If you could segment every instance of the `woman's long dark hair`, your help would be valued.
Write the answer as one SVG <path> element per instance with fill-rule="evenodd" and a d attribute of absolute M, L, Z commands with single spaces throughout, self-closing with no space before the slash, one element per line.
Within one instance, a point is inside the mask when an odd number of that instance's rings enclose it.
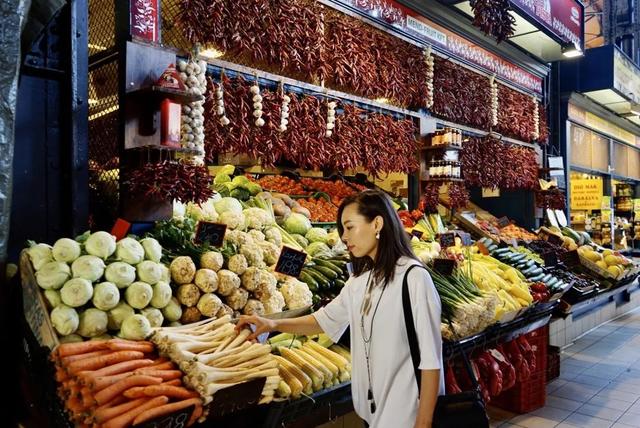
<path fill-rule="evenodd" d="M 411 247 L 408 236 L 397 213 L 393 207 L 391 200 L 388 195 L 379 190 L 367 190 L 345 198 L 338 209 L 337 218 L 337 225 L 340 236 L 345 232 L 342 222 L 342 213 L 348 205 L 357 204 L 358 213 L 371 222 L 379 215 L 383 220 L 383 227 L 381 231 L 375 261 L 367 256 L 357 258 L 352 256 L 353 271 L 355 276 L 359 276 L 372 268 L 374 277 L 377 283 L 386 286 L 393 278 L 398 260 L 403 256 L 416 259 Z"/>

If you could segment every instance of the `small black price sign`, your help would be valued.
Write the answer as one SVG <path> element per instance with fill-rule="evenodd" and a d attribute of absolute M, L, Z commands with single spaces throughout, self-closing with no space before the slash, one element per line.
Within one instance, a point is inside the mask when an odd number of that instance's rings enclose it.
<path fill-rule="evenodd" d="M 550 252 L 546 252 L 543 256 L 544 263 L 546 267 L 553 267 L 557 265 L 558 263 L 558 258 L 556 253 L 552 251 L 548 251 Z"/>
<path fill-rule="evenodd" d="M 207 242 L 211 245 L 215 247 L 220 247 L 223 243 L 227 227 L 225 224 L 200 221 L 198 224 L 195 237 L 195 242 L 199 244 Z"/>
<path fill-rule="evenodd" d="M 580 265 L 580 258 L 577 250 L 572 250 L 574 251 L 569 251 L 563 254 L 562 258 L 564 263 L 567 267 L 572 267 Z"/>
<path fill-rule="evenodd" d="M 415 229 L 411 231 L 411 235 L 419 239 L 421 239 L 424 234 L 424 232 Z"/>
<path fill-rule="evenodd" d="M 281 253 L 275 268 L 276 272 L 291 276 L 297 278 L 300 274 L 303 267 L 306 261 L 307 255 L 305 252 L 296 250 L 290 247 L 284 246 L 281 251 Z"/>
<path fill-rule="evenodd" d="M 141 425 L 141 428 L 186 428 L 191 415 L 194 410 L 194 406 L 190 406 L 175 413 L 152 420 Z"/>
<path fill-rule="evenodd" d="M 439 241 L 442 249 L 450 247 L 455 246 L 455 234 L 450 232 L 448 233 L 444 233 L 439 235 Z"/>
<path fill-rule="evenodd" d="M 450 275 L 452 274 L 456 264 L 457 263 L 453 260 L 445 258 L 435 258 L 433 262 L 433 269 L 443 275 Z"/>
<path fill-rule="evenodd" d="M 507 218 L 509 217 L 502 217 L 498 219 L 498 228 L 502 229 L 510 225 L 511 223 L 511 221 Z"/>
<path fill-rule="evenodd" d="M 470 246 L 471 244 L 471 236 L 469 233 L 460 231 L 459 233 L 458 231 L 458 236 L 460 237 L 463 246 Z"/>

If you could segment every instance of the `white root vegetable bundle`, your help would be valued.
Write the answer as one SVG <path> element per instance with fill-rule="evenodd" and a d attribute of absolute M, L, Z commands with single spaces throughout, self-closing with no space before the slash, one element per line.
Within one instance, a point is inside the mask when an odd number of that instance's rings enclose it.
<path fill-rule="evenodd" d="M 183 147 L 197 150 L 199 154 L 194 156 L 190 156 L 191 162 L 195 164 L 204 164 L 204 100 L 200 100 L 189 104 L 182 107 L 182 134 L 181 143 Z M 207 65 L 205 61 L 181 61 L 177 62 L 181 78 L 185 84 L 189 93 L 197 95 L 204 95 L 207 89 L 206 80 L 206 71 Z"/>
<path fill-rule="evenodd" d="M 230 322 L 231 318 L 229 315 L 216 319 L 210 319 L 184 326 L 157 328 L 151 339 L 156 345 L 161 354 L 166 356 L 179 365 L 185 375 L 184 382 L 198 392 L 206 403 L 210 403 L 217 391 L 245 382 L 264 377 L 266 381 L 259 403 L 264 404 L 271 402 L 281 381 L 278 368 L 278 363 L 271 353 L 271 346 L 247 341 L 251 331 L 246 329 L 236 333 L 235 325 Z"/>

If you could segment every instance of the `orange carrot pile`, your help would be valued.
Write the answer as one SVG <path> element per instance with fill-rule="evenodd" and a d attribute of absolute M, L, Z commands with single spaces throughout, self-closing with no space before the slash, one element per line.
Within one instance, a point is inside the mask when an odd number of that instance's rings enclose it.
<path fill-rule="evenodd" d="M 113 428 L 121 428 L 139 425 L 154 419 L 194 406 L 194 410 L 186 426 L 192 425 L 203 414 L 202 401 L 197 393 L 184 386 L 181 379 L 182 373 L 173 362 L 157 356 L 153 342 L 136 342 L 117 339 L 105 341 L 96 341 L 62 344 L 53 351 L 51 357 L 56 366 L 56 380 L 58 384 L 58 394 L 63 402 L 71 420 L 78 426 Z"/>

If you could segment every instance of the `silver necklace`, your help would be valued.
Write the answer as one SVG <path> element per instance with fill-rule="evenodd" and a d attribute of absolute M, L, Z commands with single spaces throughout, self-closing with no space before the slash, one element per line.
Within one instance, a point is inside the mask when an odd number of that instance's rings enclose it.
<path fill-rule="evenodd" d="M 372 390 L 372 385 L 370 363 L 371 344 L 373 336 L 373 323 L 384 292 L 387 287 L 383 287 L 373 312 L 370 324 L 369 336 L 367 337 L 364 324 L 365 311 L 368 314 L 370 307 L 370 299 L 373 287 L 371 281 L 373 268 L 369 273 L 369 277 L 367 281 L 367 286 L 365 299 L 361 308 L 361 318 L 360 326 L 364 344 L 368 378 L 369 386 L 367 394 L 367 398 L 370 402 L 371 414 L 375 413 L 376 409 L 375 399 Z"/>

